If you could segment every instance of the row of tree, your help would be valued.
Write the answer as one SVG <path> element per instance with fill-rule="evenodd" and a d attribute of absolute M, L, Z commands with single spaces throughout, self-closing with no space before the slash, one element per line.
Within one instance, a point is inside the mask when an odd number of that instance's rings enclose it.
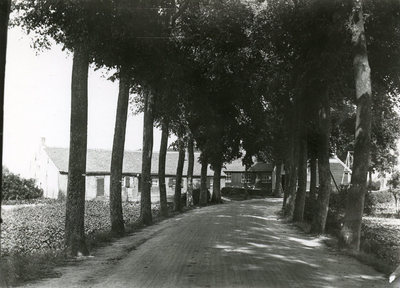
<path fill-rule="evenodd" d="M 151 185 L 150 171 L 153 146 L 153 126 L 162 128 L 159 169 L 161 213 L 167 214 L 165 183 L 165 159 L 168 135 L 173 132 L 177 137 L 176 148 L 180 151 L 174 210 L 181 211 L 180 184 L 186 146 L 189 152 L 189 167 L 194 167 L 193 146 L 201 150 L 202 178 L 200 204 L 207 205 L 205 178 L 208 164 L 214 171 L 215 183 L 219 183 L 222 165 L 242 156 L 246 171 L 256 157 L 276 164 L 279 184 L 281 167 L 285 163 L 284 212 L 288 219 L 302 222 L 305 208 L 307 164 L 311 166 L 312 182 L 310 196 L 318 203 L 311 231 L 323 234 L 329 204 L 330 180 L 329 157 L 334 150 L 341 154 L 352 146 L 354 154 L 352 182 L 341 242 L 345 246 L 358 250 L 367 172 L 373 169 L 384 171 L 395 161 L 386 155 L 398 133 L 398 117 L 395 113 L 400 77 L 399 24 L 400 4 L 394 1 L 387 0 L 378 4 L 373 0 L 329 1 L 185 0 L 81 0 L 55 1 L 21 0 L 14 4 L 14 24 L 41 35 L 35 41 L 36 47 L 48 47 L 51 38 L 73 52 L 70 151 L 66 222 L 66 243 L 72 255 L 87 254 L 84 235 L 84 212 L 87 133 L 87 81 L 89 64 L 118 70 L 112 78 L 119 79 L 119 94 L 111 166 L 110 206 L 112 229 L 120 235 L 124 234 L 120 182 L 129 102 L 144 113 L 141 219 L 144 224 L 152 224 L 150 191 Z M 193 169 L 188 169 L 188 199 L 191 203 Z M 221 201 L 219 187 L 215 185 L 213 196 L 216 203 Z M 316 194 L 316 168 L 318 164 L 319 190 Z M 130 92 L 139 95 L 130 99 Z M 281 193 L 277 184 L 275 195 Z"/>

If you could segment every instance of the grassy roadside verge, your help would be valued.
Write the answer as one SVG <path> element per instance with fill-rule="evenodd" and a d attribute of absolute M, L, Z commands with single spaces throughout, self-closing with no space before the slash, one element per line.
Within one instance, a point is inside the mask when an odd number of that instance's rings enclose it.
<path fill-rule="evenodd" d="M 363 222 L 360 251 L 351 251 L 339 248 L 337 234 L 333 231 L 329 232 L 329 226 L 327 234 L 321 235 L 322 242 L 327 246 L 343 254 L 354 258 L 364 264 L 370 266 L 387 277 L 395 270 L 400 261 L 400 252 L 398 248 L 400 244 L 400 231 L 397 229 L 386 229 L 383 235 L 381 232 L 391 220 L 377 217 L 374 218 L 379 219 L 380 225 L 371 225 L 371 217 L 364 217 Z M 305 233 L 309 233 L 312 224 L 308 222 L 296 223 L 290 223 L 298 229 Z M 385 237 L 375 237 L 378 234 Z"/>

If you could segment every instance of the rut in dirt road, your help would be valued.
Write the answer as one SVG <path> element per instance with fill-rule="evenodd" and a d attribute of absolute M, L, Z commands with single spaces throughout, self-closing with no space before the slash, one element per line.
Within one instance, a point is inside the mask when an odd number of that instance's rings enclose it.
<path fill-rule="evenodd" d="M 276 213 L 280 209 L 281 199 L 265 199 L 231 203 L 194 210 L 177 219 L 171 219 L 164 230 L 144 243 L 113 267 L 106 275 L 91 282 L 90 287 L 202 287 L 388 287 L 387 281 L 379 273 L 351 258 L 338 254 L 321 244 L 319 239 L 305 235 L 279 220 Z"/>

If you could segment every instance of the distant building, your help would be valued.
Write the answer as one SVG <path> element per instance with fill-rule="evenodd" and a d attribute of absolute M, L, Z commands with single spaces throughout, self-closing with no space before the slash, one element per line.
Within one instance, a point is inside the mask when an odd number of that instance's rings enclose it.
<path fill-rule="evenodd" d="M 227 164 L 223 171 L 225 175 L 225 187 L 245 187 L 245 182 L 249 188 L 268 190 L 267 191 L 275 190 L 276 182 L 276 168 L 273 164 L 261 162 L 257 162 L 249 168 L 246 177 L 245 168 L 242 163 L 242 159 L 238 159 L 229 164 Z M 331 179 L 332 191 L 337 191 L 341 186 L 350 184 L 352 170 L 335 155 L 329 159 L 331 174 Z M 282 165 L 281 184 L 282 189 L 284 188 L 285 180 L 285 174 L 284 165 Z M 307 176 L 307 190 L 309 190 L 310 184 L 310 170 L 308 167 Z M 318 185 L 318 173 L 317 175 L 317 187 Z"/>
<path fill-rule="evenodd" d="M 44 190 L 44 197 L 56 199 L 67 193 L 69 148 L 50 147 L 46 147 L 44 138 L 42 141 L 35 155 L 34 161 L 32 162 L 31 169 L 38 186 Z M 86 200 L 105 199 L 109 198 L 110 184 L 110 176 L 111 150 L 92 149 L 88 149 L 87 154 L 86 193 Z M 123 200 L 134 200 L 140 195 L 142 184 L 141 180 L 142 160 L 142 153 L 139 149 L 138 151 L 125 151 L 123 167 L 123 177 L 121 180 Z M 178 152 L 174 151 L 168 151 L 166 159 L 166 186 L 168 195 L 173 195 L 175 190 L 176 172 L 178 160 Z M 151 171 L 152 185 L 151 190 L 153 198 L 159 196 L 158 169 L 158 152 L 153 152 Z M 194 177 L 193 181 L 195 186 L 200 184 L 200 178 L 201 166 L 196 160 L 201 153 L 195 153 Z M 213 182 L 213 172 L 208 166 L 207 175 L 208 188 L 212 188 Z M 186 158 L 183 173 L 183 191 L 186 190 L 187 159 Z M 224 184 L 224 178 L 221 181 L 221 188 Z"/>
<path fill-rule="evenodd" d="M 245 171 L 245 167 L 242 163 L 242 159 L 238 159 L 229 164 L 228 163 L 224 169 L 223 167 L 223 172 L 225 175 L 225 187 L 245 187 L 246 183 L 249 188 L 265 190 L 270 191 L 275 188 L 276 176 L 276 167 L 272 164 L 267 163 L 263 162 L 257 162 L 249 168 L 246 175 Z M 283 184 L 284 182 L 285 173 L 282 165 L 282 173 L 281 180 Z"/>

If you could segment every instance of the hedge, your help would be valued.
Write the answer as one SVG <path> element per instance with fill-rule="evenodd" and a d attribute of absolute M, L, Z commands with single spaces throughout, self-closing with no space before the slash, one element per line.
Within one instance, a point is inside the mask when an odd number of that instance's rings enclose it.
<path fill-rule="evenodd" d="M 243 195 L 245 194 L 245 189 L 242 187 L 223 187 L 221 190 L 221 195 L 224 196 Z M 272 191 L 265 190 L 261 189 L 252 189 L 248 188 L 248 195 L 251 196 L 271 196 L 272 192 Z"/>
<path fill-rule="evenodd" d="M 1 241 L 3 255 L 39 252 L 50 249 L 54 249 L 58 250 L 64 248 L 65 202 L 58 201 L 51 204 L 41 204 L 19 207 L 9 210 L 3 210 L 2 215 L 3 219 Z M 85 206 L 85 235 L 91 235 L 96 232 L 111 230 L 110 218 L 109 203 L 104 201 L 86 201 Z M 129 202 L 123 202 L 123 211 L 125 224 L 132 223 L 138 220 L 140 215 L 140 204 Z M 153 214 L 158 215 L 158 205 L 152 205 Z"/>

